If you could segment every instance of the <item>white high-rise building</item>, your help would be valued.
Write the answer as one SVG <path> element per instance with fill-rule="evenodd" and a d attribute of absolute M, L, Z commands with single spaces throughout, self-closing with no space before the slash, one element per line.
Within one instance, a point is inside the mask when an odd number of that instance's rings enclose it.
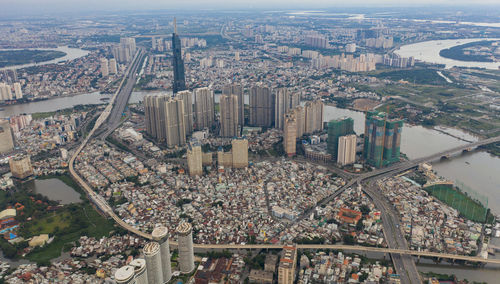
<path fill-rule="evenodd" d="M 179 258 L 179 267 L 181 272 L 186 274 L 192 272 L 194 269 L 194 252 L 193 247 L 192 228 L 191 224 L 184 222 L 177 227 L 178 242 Z"/>
<path fill-rule="evenodd" d="M 117 284 L 130 284 L 135 283 L 134 278 L 134 267 L 129 265 L 126 265 L 116 270 L 115 275 L 115 280 Z"/>
<path fill-rule="evenodd" d="M 240 52 L 236 51 L 235 54 L 235 61 L 240 61 Z"/>
<path fill-rule="evenodd" d="M 190 176 L 196 176 L 196 175 L 200 176 L 203 174 L 202 159 L 202 152 L 201 145 L 197 142 L 193 143 L 188 144 L 187 154 L 187 160 L 189 172 Z"/>
<path fill-rule="evenodd" d="M 279 88 L 275 96 L 275 127 L 279 129 L 283 129 L 284 125 L 284 121 L 285 115 L 292 109 L 299 105 L 300 101 L 300 97 L 298 93 L 290 93 L 287 88 Z"/>
<path fill-rule="evenodd" d="M 0 83 L 0 98 L 2 101 L 11 100 L 13 99 L 12 93 L 10 85 L 8 85 L 4 83 Z"/>
<path fill-rule="evenodd" d="M 356 135 L 352 134 L 354 135 L 348 135 L 339 137 L 338 146 L 338 148 L 337 163 L 342 166 L 343 166 L 355 163 L 356 153 Z"/>
<path fill-rule="evenodd" d="M 20 83 L 17 82 L 13 84 L 15 96 L 16 100 L 24 98 L 23 97 L 23 95 Z"/>
<path fill-rule="evenodd" d="M 117 74 L 117 63 L 115 58 L 111 58 L 109 61 L 109 73 L 112 74 Z"/>
<path fill-rule="evenodd" d="M 144 246 L 143 251 L 145 257 L 147 272 L 148 284 L 163 284 L 163 277 L 161 257 L 161 251 L 159 243 L 155 242 L 149 242 Z"/>
<path fill-rule="evenodd" d="M 220 132 L 220 136 L 225 137 L 235 137 L 239 135 L 239 125 L 242 125 L 239 121 L 239 116 L 238 109 L 239 103 L 237 95 L 228 95 L 224 94 L 220 96 L 220 125 L 221 123 Z"/>
<path fill-rule="evenodd" d="M 101 58 L 100 61 L 100 66 L 101 74 L 103 78 L 109 76 L 108 61 L 106 58 Z"/>
<path fill-rule="evenodd" d="M 172 275 L 171 266 L 170 256 L 169 239 L 169 233 L 168 228 L 162 226 L 154 229 L 152 233 L 153 240 L 160 244 L 161 259 L 161 263 L 163 278 L 163 283 L 166 283 L 171 280 Z"/>
<path fill-rule="evenodd" d="M 148 284 L 147 274 L 146 263 L 144 259 L 140 258 L 132 260 L 129 264 L 130 266 L 134 267 L 134 274 L 135 284 Z"/>
<path fill-rule="evenodd" d="M 181 99 L 183 101 L 184 109 L 184 118 L 185 134 L 188 135 L 192 133 L 193 131 L 193 111 L 192 94 L 190 91 L 186 90 L 177 92 L 176 97 Z"/>

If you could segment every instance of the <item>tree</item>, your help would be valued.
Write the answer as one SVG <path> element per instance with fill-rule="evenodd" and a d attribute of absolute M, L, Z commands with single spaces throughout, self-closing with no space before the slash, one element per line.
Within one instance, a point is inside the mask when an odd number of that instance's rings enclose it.
<path fill-rule="evenodd" d="M 344 244 L 349 245 L 353 245 L 355 244 L 355 240 L 353 236 L 351 235 L 345 235 L 343 238 L 343 240 Z"/>

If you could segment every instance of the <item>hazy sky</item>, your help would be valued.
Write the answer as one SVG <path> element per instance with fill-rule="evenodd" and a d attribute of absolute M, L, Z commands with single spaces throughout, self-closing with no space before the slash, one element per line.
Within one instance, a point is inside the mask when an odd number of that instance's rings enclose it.
<path fill-rule="evenodd" d="M 500 5 L 499 0 L 351 0 L 347 1 L 343 0 L 0 0 L 0 6 L 3 13 L 26 14 L 69 11 L 76 12 L 81 11 L 116 10 L 174 9 L 221 9 L 261 8 L 280 9 L 313 9 L 358 6 L 416 6 L 439 5 L 447 6 L 466 5 Z"/>

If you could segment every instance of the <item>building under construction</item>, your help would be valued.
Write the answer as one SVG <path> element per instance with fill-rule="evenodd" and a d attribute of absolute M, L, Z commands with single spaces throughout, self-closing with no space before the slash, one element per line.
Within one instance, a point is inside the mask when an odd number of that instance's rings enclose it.
<path fill-rule="evenodd" d="M 375 167 L 379 168 L 399 161 L 400 155 L 401 134 L 403 125 L 403 121 L 399 119 L 388 119 L 387 114 L 383 112 L 370 111 L 366 115 L 364 140 L 364 157 L 367 163 Z"/>

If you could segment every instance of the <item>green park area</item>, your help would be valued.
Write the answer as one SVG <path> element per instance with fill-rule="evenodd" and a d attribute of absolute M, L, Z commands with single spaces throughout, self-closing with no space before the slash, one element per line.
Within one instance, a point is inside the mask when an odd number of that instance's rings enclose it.
<path fill-rule="evenodd" d="M 433 196 L 439 199 L 439 200 L 457 210 L 464 217 L 470 220 L 478 222 L 483 222 L 487 221 L 490 222 L 492 216 L 490 215 L 486 205 L 484 205 L 477 200 L 472 198 L 467 194 L 454 187 L 451 185 L 434 185 L 424 188 L 424 189 Z"/>
<path fill-rule="evenodd" d="M 67 54 L 64 52 L 53 50 L 0 50 L 0 67 L 4 67 L 18 65 L 42 62 L 47 61 L 63 57 Z"/>
<path fill-rule="evenodd" d="M 92 206 L 79 186 L 67 175 L 53 176 L 49 178 L 58 178 L 73 188 L 81 194 L 82 202 L 65 205 L 59 205 L 57 201 L 52 201 L 39 194 L 35 194 L 26 190 L 22 184 L 18 186 L 15 191 L 3 193 L 0 197 L 1 204 L 3 209 L 10 205 L 13 206 L 18 203 L 25 207 L 17 213 L 16 220 L 20 223 L 17 232 L 18 236 L 23 237 L 25 241 L 13 245 L 2 239 L 0 245 L 6 257 L 11 258 L 20 258 L 23 250 L 28 247 L 27 240 L 34 236 L 42 234 L 49 234 L 50 237 L 54 237 L 52 242 L 42 247 L 35 248 L 24 257 L 34 262 L 41 264 L 46 263 L 52 259 L 60 256 L 63 251 L 68 251 L 82 235 L 98 238 L 109 235 L 111 231 L 115 230 L 113 222 L 100 215 Z"/>

